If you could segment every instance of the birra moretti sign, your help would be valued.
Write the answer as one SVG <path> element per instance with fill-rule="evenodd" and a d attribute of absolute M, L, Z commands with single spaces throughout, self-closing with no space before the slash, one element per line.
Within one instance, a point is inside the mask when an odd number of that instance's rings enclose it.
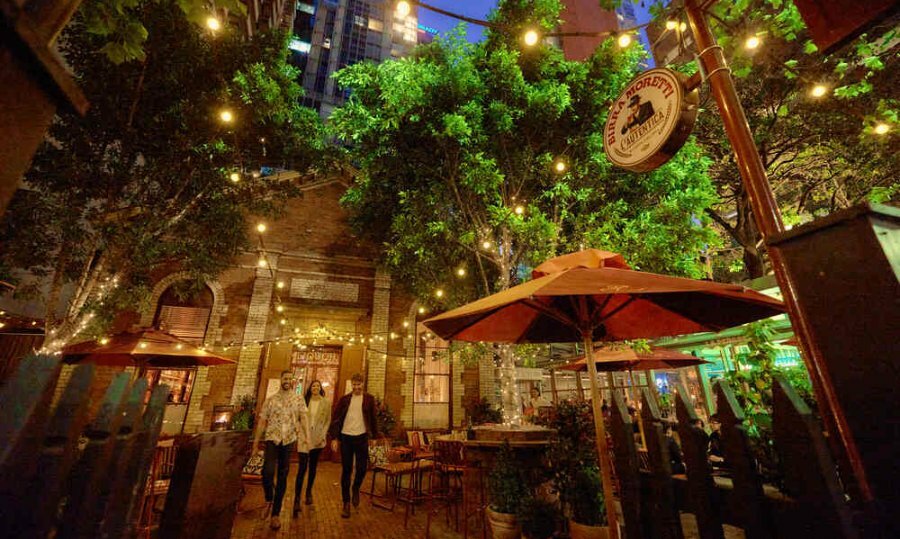
<path fill-rule="evenodd" d="M 665 68 L 658 68 L 641 73 L 625 89 L 611 107 L 604 132 L 604 146 L 607 156 L 615 165 L 636 172 L 650 171 L 665 163 L 680 149 L 691 132 L 696 115 L 699 99 L 697 90 L 689 92 L 685 90 L 683 75 Z"/>

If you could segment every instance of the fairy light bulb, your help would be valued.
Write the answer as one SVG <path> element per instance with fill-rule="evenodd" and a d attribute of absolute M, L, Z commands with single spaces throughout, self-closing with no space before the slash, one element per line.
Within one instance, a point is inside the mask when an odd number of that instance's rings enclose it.
<path fill-rule="evenodd" d="M 98 340 L 101 345 L 105 345 L 108 344 L 109 340 L 108 338 L 104 337 Z"/>
<path fill-rule="evenodd" d="M 418 313 L 421 314 L 425 314 L 426 312 L 426 311 L 425 307 L 419 307 L 418 309 Z"/>
<path fill-rule="evenodd" d="M 206 20 L 206 24 L 207 28 L 215 32 L 221 29 L 221 24 L 217 17 L 209 16 Z"/>
<path fill-rule="evenodd" d="M 234 121 L 234 116 L 232 112 L 228 109 L 223 109 L 219 114 L 220 120 L 225 123 L 230 123 Z"/>
<path fill-rule="evenodd" d="M 744 47 L 748 50 L 753 50 L 757 49 L 760 45 L 761 41 L 759 37 L 754 35 L 749 37 L 745 40 Z"/>
<path fill-rule="evenodd" d="M 284 311 L 284 306 L 279 304 L 279 305 L 276 306 L 276 311 L 280 313 Z"/>
<path fill-rule="evenodd" d="M 668 20 L 666 23 L 666 29 L 669 30 L 675 30 L 678 26 L 678 22 L 674 20 Z"/>
<path fill-rule="evenodd" d="M 461 267 L 456 270 L 457 277 L 465 277 L 466 273 L 466 269 Z"/>
<path fill-rule="evenodd" d="M 486 240 L 484 242 L 483 240 L 482 246 L 485 250 L 490 249 L 492 244 L 491 243 L 490 241 Z"/>
<path fill-rule="evenodd" d="M 617 42 L 620 48 L 625 48 L 629 46 L 632 42 L 632 38 L 630 34 L 625 33 L 618 36 Z"/>
<path fill-rule="evenodd" d="M 529 30 L 524 33 L 523 40 L 525 44 L 530 47 L 536 45 L 539 40 L 539 34 L 534 30 Z"/>
<path fill-rule="evenodd" d="M 878 122 L 873 128 L 873 132 L 878 135 L 883 135 L 887 134 L 890 130 L 890 126 L 887 124 L 882 122 Z"/>
<path fill-rule="evenodd" d="M 825 96 L 828 92 L 828 87 L 822 84 L 816 84 L 811 88 L 810 93 L 809 91 L 811 97 L 818 98 Z"/>
<path fill-rule="evenodd" d="M 258 261 L 258 267 L 263 268 L 267 267 L 269 265 L 268 264 L 265 258 L 259 258 Z"/>
<path fill-rule="evenodd" d="M 267 230 L 267 226 L 263 223 L 259 223 L 258 225 L 257 223 L 256 229 L 258 233 L 263 233 Z"/>
<path fill-rule="evenodd" d="M 240 175 L 236 172 L 232 172 L 229 177 L 232 182 L 237 183 L 240 181 Z"/>
<path fill-rule="evenodd" d="M 517 205 L 514 209 L 515 214 L 518 215 L 523 215 L 525 211 L 525 210 L 524 206 L 520 205 Z"/>
<path fill-rule="evenodd" d="M 556 172 L 561 173 L 565 172 L 567 167 L 566 163 L 562 160 L 558 160 L 555 164 L 554 167 L 556 171 Z"/>
<path fill-rule="evenodd" d="M 282 289 L 285 287 L 285 283 L 282 281 L 278 281 L 277 285 L 276 285 L 278 289 Z"/>
<path fill-rule="evenodd" d="M 441 289 L 437 289 L 435 292 L 435 296 L 438 298 L 442 298 L 444 295 L 444 291 Z"/>

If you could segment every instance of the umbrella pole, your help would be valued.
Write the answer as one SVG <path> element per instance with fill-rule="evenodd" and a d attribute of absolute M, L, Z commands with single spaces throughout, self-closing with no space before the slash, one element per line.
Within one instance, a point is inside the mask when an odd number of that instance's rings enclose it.
<path fill-rule="evenodd" d="M 611 539 L 619 539 L 616 512 L 613 494 L 613 489 L 611 467 L 607 443 L 605 425 L 601 407 L 601 398 L 597 378 L 597 372 L 593 357 L 593 343 L 591 333 L 585 332 L 584 339 L 586 361 L 589 373 L 593 415 L 596 434 L 596 442 L 600 466 L 603 487 L 604 499 Z"/>

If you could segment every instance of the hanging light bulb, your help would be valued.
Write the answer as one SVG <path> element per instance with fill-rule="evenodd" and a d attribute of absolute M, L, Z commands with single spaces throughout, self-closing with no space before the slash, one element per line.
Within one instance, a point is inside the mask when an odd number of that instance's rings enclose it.
<path fill-rule="evenodd" d="M 627 33 L 623 33 L 618 37 L 617 42 L 620 48 L 624 48 L 628 47 L 632 43 L 632 39 L 631 35 Z"/>
<path fill-rule="evenodd" d="M 426 310 L 424 306 L 420 306 L 418 309 L 418 313 L 421 314 L 425 314 L 426 312 Z"/>
<path fill-rule="evenodd" d="M 462 267 L 461 267 L 456 270 L 456 273 L 459 278 L 466 276 L 466 269 Z"/>
<path fill-rule="evenodd" d="M 514 210 L 515 214 L 519 215 L 523 215 L 525 211 L 525 210 L 524 206 L 520 205 L 517 205 Z"/>
<path fill-rule="evenodd" d="M 666 26 L 665 26 L 667 30 L 675 30 L 678 26 L 678 22 L 674 20 L 669 20 L 666 22 Z"/>
<path fill-rule="evenodd" d="M 206 20 L 206 27 L 215 32 L 221 29 L 221 24 L 217 17 L 213 16 L 209 16 Z"/>
<path fill-rule="evenodd" d="M 108 344 L 109 340 L 107 337 L 101 337 L 103 338 L 99 339 L 99 344 L 104 345 Z"/>
<path fill-rule="evenodd" d="M 259 223 L 256 227 L 258 233 L 263 233 L 267 230 L 267 226 L 263 223 Z"/>
<path fill-rule="evenodd" d="M 268 264 L 265 258 L 262 257 L 258 259 L 258 267 L 263 268 L 267 267 Z"/>
<path fill-rule="evenodd" d="M 232 112 L 228 109 L 224 109 L 220 111 L 219 116 L 220 120 L 225 123 L 230 123 L 234 121 L 234 116 Z"/>
<path fill-rule="evenodd" d="M 745 49 L 749 50 L 753 50 L 757 49 L 760 45 L 761 41 L 759 37 L 755 35 L 749 37 L 745 40 L 744 45 Z"/>
<path fill-rule="evenodd" d="M 395 12 L 398 17 L 403 18 L 407 17 L 411 12 L 412 8 L 409 2 L 405 0 L 400 0 L 402 1 L 397 2 Z"/>
<path fill-rule="evenodd" d="M 810 90 L 809 95 L 815 98 L 819 98 L 825 96 L 829 91 L 828 87 L 822 84 L 815 84 Z"/>
<path fill-rule="evenodd" d="M 229 177 L 232 182 L 236 183 L 240 181 L 240 174 L 236 172 L 232 172 Z"/>
<path fill-rule="evenodd" d="M 887 134 L 890 130 L 890 126 L 887 124 L 882 122 L 878 122 L 873 128 L 873 132 L 878 135 L 883 135 Z"/>
<path fill-rule="evenodd" d="M 534 30 L 529 30 L 524 33 L 523 40 L 526 46 L 533 46 L 537 44 L 539 40 L 539 34 Z"/>
<path fill-rule="evenodd" d="M 486 240 L 484 242 L 483 240 L 482 246 L 485 250 L 490 249 L 492 245 L 490 241 Z"/>
<path fill-rule="evenodd" d="M 284 311 L 284 306 L 280 304 L 276 306 L 276 311 L 280 313 Z"/>
<path fill-rule="evenodd" d="M 282 289 L 285 287 L 285 283 L 282 281 L 278 281 L 277 285 L 276 285 L 278 289 Z"/>
<path fill-rule="evenodd" d="M 402 322 L 402 326 L 405 328 L 408 328 L 409 326 L 409 322 L 405 320 Z"/>
<path fill-rule="evenodd" d="M 554 166 L 556 172 L 561 173 L 565 172 L 567 168 L 566 162 L 561 159 L 560 159 L 558 160 L 557 160 Z"/>

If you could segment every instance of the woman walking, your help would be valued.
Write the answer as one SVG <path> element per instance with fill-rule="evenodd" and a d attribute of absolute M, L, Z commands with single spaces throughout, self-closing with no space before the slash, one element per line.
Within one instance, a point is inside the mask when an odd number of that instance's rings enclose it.
<path fill-rule="evenodd" d="M 312 380 L 304 396 L 308 411 L 309 434 L 304 444 L 298 444 L 299 458 L 298 472 L 296 478 L 293 511 L 294 517 L 300 513 L 300 497 L 304 476 L 308 468 L 308 476 L 306 490 L 306 505 L 313 504 L 312 490 L 315 479 L 319 457 L 326 443 L 326 436 L 331 420 L 331 407 L 325 398 L 325 392 L 319 380 Z"/>

